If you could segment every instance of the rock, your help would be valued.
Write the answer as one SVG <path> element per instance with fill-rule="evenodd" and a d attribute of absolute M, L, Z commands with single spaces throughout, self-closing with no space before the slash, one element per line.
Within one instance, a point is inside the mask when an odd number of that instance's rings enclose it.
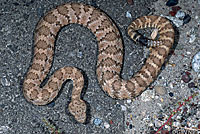
<path fill-rule="evenodd" d="M 176 6 L 174 5 L 178 4 L 178 0 L 168 0 L 166 4 L 166 5 L 170 7 L 171 6 Z"/>
<path fill-rule="evenodd" d="M 132 129 L 133 127 L 133 125 L 131 123 L 129 126 L 129 129 Z"/>
<path fill-rule="evenodd" d="M 200 51 L 197 53 L 196 53 L 192 60 L 192 68 L 195 72 L 199 73 L 200 71 Z"/>
<path fill-rule="evenodd" d="M 98 118 L 95 118 L 93 122 L 96 126 L 100 126 L 102 122 L 102 120 Z"/>
<path fill-rule="evenodd" d="M 170 11 L 169 13 L 171 16 L 175 16 L 176 14 L 176 12 L 174 11 Z"/>
<path fill-rule="evenodd" d="M 83 52 L 82 51 L 78 51 L 77 53 L 77 57 L 80 58 L 84 57 L 83 56 Z"/>
<path fill-rule="evenodd" d="M 104 126 L 106 129 L 110 127 L 110 124 L 106 122 L 105 121 Z"/>
<path fill-rule="evenodd" d="M 132 18 L 132 16 L 130 12 L 128 10 L 126 13 L 126 17 L 128 18 Z"/>
<path fill-rule="evenodd" d="M 191 19 L 190 15 L 186 14 L 188 15 L 185 15 L 184 19 L 183 17 L 183 24 L 185 24 L 189 23 L 189 22 Z"/>
<path fill-rule="evenodd" d="M 121 109 L 122 111 L 126 111 L 127 110 L 126 106 L 121 105 Z"/>
<path fill-rule="evenodd" d="M 173 97 L 174 95 L 171 91 L 169 94 L 170 97 Z"/>
<path fill-rule="evenodd" d="M 184 19 L 184 18 L 186 15 L 186 13 L 182 11 L 179 10 L 176 14 L 175 17 L 180 19 Z"/>
<path fill-rule="evenodd" d="M 195 88 L 196 87 L 194 82 L 190 82 L 188 85 L 189 88 Z"/>
<path fill-rule="evenodd" d="M 181 79 L 186 83 L 188 83 L 191 79 L 190 75 L 186 73 L 183 74 Z"/>
<path fill-rule="evenodd" d="M 161 95 L 165 95 L 166 93 L 166 91 L 164 87 L 160 86 L 156 86 L 154 87 L 157 94 Z"/>
<path fill-rule="evenodd" d="M 132 101 L 133 100 L 129 99 L 128 98 L 127 103 L 131 103 Z"/>
<path fill-rule="evenodd" d="M 190 36 L 189 43 L 193 43 L 195 41 L 196 37 L 197 36 L 193 34 L 191 35 Z"/>

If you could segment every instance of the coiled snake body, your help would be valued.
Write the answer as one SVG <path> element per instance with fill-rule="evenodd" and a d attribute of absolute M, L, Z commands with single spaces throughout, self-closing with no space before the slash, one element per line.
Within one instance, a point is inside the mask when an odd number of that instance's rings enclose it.
<path fill-rule="evenodd" d="M 57 95 L 64 81 L 68 79 L 73 80 L 72 98 L 68 108 L 70 112 L 78 122 L 84 123 L 86 119 L 86 105 L 84 101 L 79 98 L 84 84 L 84 78 L 80 71 L 74 67 L 64 67 L 56 71 L 49 79 L 45 86 L 41 88 L 40 86 L 47 75 L 51 67 L 54 53 L 54 45 L 58 31 L 64 26 L 74 23 L 80 24 L 86 27 L 92 31 L 98 40 L 98 56 L 96 74 L 100 85 L 105 92 L 113 98 L 122 99 L 129 99 L 137 96 L 149 86 L 157 76 L 163 63 L 169 52 L 174 42 L 174 30 L 170 22 L 165 18 L 157 16 L 145 16 L 135 19 L 128 28 L 128 33 L 133 40 L 148 46 L 154 46 L 142 68 L 129 80 L 125 80 L 121 78 L 120 73 L 122 66 L 124 52 L 121 38 L 118 29 L 107 15 L 94 7 L 87 5 L 75 3 L 67 3 L 56 8 L 48 12 L 38 23 L 35 31 L 34 42 L 34 56 L 32 65 L 28 71 L 23 84 L 23 92 L 26 99 L 36 105 L 44 105 L 52 101 Z M 150 27 L 157 28 L 159 33 L 159 39 L 155 41 L 144 37 L 137 32 L 138 29 L 147 28 Z"/>

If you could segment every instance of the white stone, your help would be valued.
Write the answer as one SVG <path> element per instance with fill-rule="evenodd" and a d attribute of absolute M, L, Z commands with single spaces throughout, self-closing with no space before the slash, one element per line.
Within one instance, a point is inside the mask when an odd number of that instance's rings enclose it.
<path fill-rule="evenodd" d="M 106 122 L 104 122 L 104 126 L 106 129 L 110 127 L 110 124 Z"/>
<path fill-rule="evenodd" d="M 185 12 L 179 10 L 176 14 L 175 17 L 180 18 L 178 19 L 183 19 L 185 16 L 186 15 Z"/>
<path fill-rule="evenodd" d="M 195 41 L 196 37 L 197 36 L 193 34 L 191 35 L 190 36 L 189 43 L 193 43 Z"/>
<path fill-rule="evenodd" d="M 128 98 L 127 103 L 131 103 L 132 101 L 133 100 L 129 99 Z"/>
<path fill-rule="evenodd" d="M 122 111 L 126 111 L 127 110 L 126 106 L 121 105 L 121 109 Z"/>
<path fill-rule="evenodd" d="M 132 18 L 132 16 L 130 12 L 128 10 L 126 13 L 126 17 L 128 18 Z"/>
<path fill-rule="evenodd" d="M 196 54 L 195 55 L 192 60 L 192 67 L 195 72 L 200 72 L 200 51 Z"/>

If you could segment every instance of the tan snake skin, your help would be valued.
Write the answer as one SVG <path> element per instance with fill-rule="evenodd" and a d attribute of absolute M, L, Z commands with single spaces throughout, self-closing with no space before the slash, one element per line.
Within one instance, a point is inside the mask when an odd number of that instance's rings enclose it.
<path fill-rule="evenodd" d="M 141 43 L 147 46 L 153 46 L 149 56 L 142 68 L 129 80 L 123 80 L 120 75 L 123 62 L 123 53 L 124 53 L 122 41 L 118 29 L 108 16 L 101 11 L 91 6 L 75 3 L 67 3 L 56 8 L 48 12 L 38 23 L 35 31 L 34 46 L 34 56 L 32 65 L 28 71 L 23 84 L 23 92 L 26 99 L 36 105 L 44 105 L 49 103 L 57 96 L 64 81 L 70 78 L 73 82 L 72 98 L 68 108 L 70 112 L 79 123 L 84 123 L 86 119 L 86 105 L 84 101 L 79 98 L 84 84 L 84 78 L 80 71 L 74 67 L 64 67 L 56 71 L 49 79 L 45 86 L 40 87 L 41 84 L 46 77 L 51 67 L 54 53 L 54 45 L 58 31 L 64 26 L 73 23 L 81 24 L 91 30 L 98 40 L 98 53 L 97 68 L 96 72 L 99 83 L 104 91 L 108 93 L 112 98 L 121 99 L 128 99 L 136 97 L 150 85 L 157 76 L 163 63 L 169 52 L 174 42 L 174 30 L 170 22 L 165 18 L 157 16 L 145 16 L 135 19 L 128 28 L 128 33 L 133 40 Z M 147 27 L 157 28 L 159 33 L 159 40 L 155 41 L 144 37 L 136 31 Z"/>

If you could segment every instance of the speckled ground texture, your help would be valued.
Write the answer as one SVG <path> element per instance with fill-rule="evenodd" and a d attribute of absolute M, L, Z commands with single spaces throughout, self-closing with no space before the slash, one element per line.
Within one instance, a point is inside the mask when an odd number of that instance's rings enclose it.
<path fill-rule="evenodd" d="M 189 2 L 185 0 L 179 0 L 179 6 L 192 17 L 191 21 L 187 24 L 176 29 L 177 33 L 174 54 L 170 56 L 169 63 L 163 69 L 157 80 L 152 85 L 153 88 L 147 90 L 140 96 L 134 100 L 123 101 L 115 100 L 106 95 L 100 88 L 97 81 L 95 73 L 95 67 L 97 55 L 97 42 L 94 35 L 86 28 L 76 25 L 71 25 L 63 28 L 59 34 L 56 44 L 55 55 L 53 65 L 49 74 L 50 76 L 55 70 L 68 65 L 78 67 L 85 73 L 87 83 L 85 92 L 83 98 L 89 104 L 89 108 L 88 112 L 89 116 L 87 124 L 80 124 L 76 122 L 67 110 L 67 106 L 70 100 L 72 85 L 72 81 L 66 83 L 56 100 L 48 106 L 36 106 L 26 101 L 22 93 L 22 85 L 24 77 L 31 63 L 33 51 L 33 35 L 35 27 L 40 18 L 48 11 L 58 5 L 68 2 L 81 2 L 95 6 L 107 13 L 111 17 L 118 27 L 121 33 L 123 39 L 125 50 L 124 65 L 122 73 L 122 77 L 127 80 L 142 66 L 148 49 L 135 44 L 128 36 L 126 30 L 131 21 L 139 16 L 153 14 L 170 16 L 169 14 L 170 8 L 165 5 L 165 1 L 161 0 L 145 0 L 135 1 L 133 5 L 129 5 L 126 1 L 115 0 L 111 1 L 99 0 L 76 0 L 56 0 L 42 0 L 38 1 L 30 0 L 1 0 L 0 3 L 0 92 L 0 134 L 47 134 L 51 133 L 49 126 L 45 123 L 47 122 L 53 126 L 63 134 L 121 134 L 125 133 L 130 134 L 151 133 L 151 129 L 156 130 L 165 122 L 159 122 L 158 118 L 161 114 L 164 116 L 170 114 L 169 107 L 174 106 L 178 101 L 188 97 L 193 92 L 199 90 L 196 88 L 189 89 L 187 84 L 180 79 L 183 72 L 188 71 L 193 75 L 193 81 L 199 78 L 198 73 L 191 70 L 191 60 L 195 53 L 199 51 L 199 39 L 200 11 L 197 10 L 200 6 L 197 1 Z M 192 121 L 194 115 L 194 128 L 198 123 L 200 114 L 198 99 L 194 100 L 196 112 L 190 117 Z M 189 42 L 191 34 L 195 34 L 196 38 L 193 42 Z M 156 86 L 162 88 L 162 93 L 158 94 L 155 90 Z M 133 17 L 126 17 L 126 12 L 130 12 Z M 170 91 L 174 94 L 172 97 L 168 96 Z M 100 120 L 100 124 L 93 122 L 98 119 Z"/>

